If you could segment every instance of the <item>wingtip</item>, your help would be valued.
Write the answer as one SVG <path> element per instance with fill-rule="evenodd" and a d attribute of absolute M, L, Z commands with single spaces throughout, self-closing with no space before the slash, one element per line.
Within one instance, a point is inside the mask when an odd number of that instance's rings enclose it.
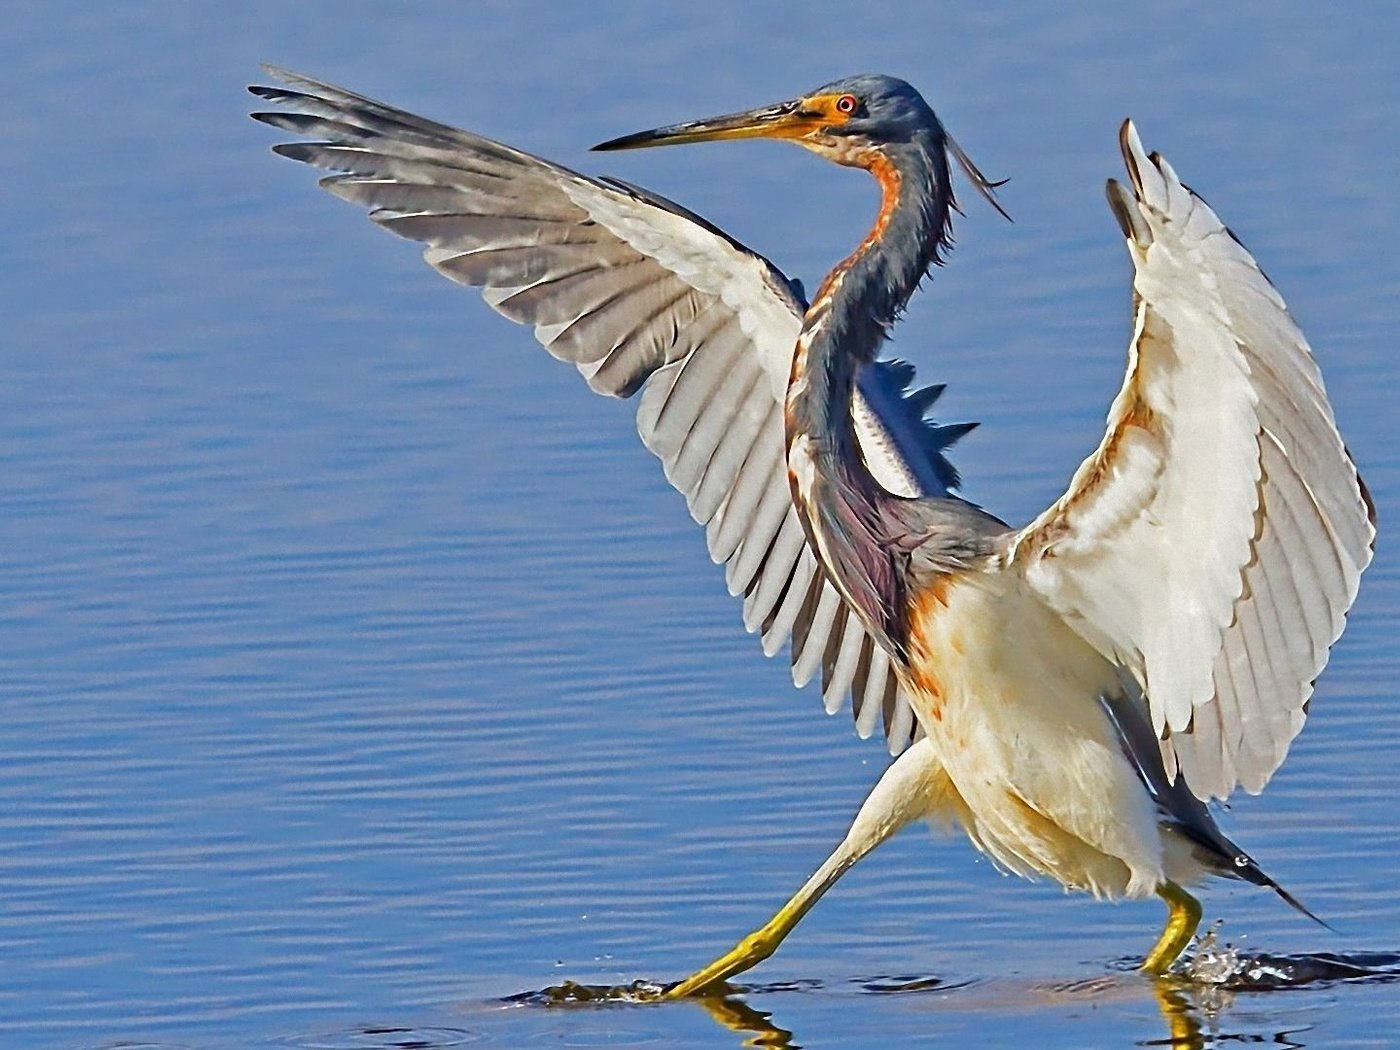
<path fill-rule="evenodd" d="M 291 71 L 271 63 L 263 62 L 259 64 L 259 68 L 266 77 L 282 85 L 293 85 L 303 78 Z M 262 97 L 261 93 L 271 91 L 284 90 L 255 84 L 248 87 L 249 91 Z"/>
<path fill-rule="evenodd" d="M 1178 184 L 1174 174 L 1158 152 L 1148 153 L 1140 138 L 1136 127 L 1131 119 L 1126 119 L 1120 127 L 1119 142 L 1126 169 L 1139 204 L 1161 212 L 1165 212 L 1171 209 Z"/>
<path fill-rule="evenodd" d="M 1142 182 L 1139 161 L 1145 158 L 1145 153 L 1135 125 L 1131 118 L 1125 118 L 1120 126 L 1119 135 L 1120 150 L 1131 181 L 1136 192 L 1142 193 Z"/>
<path fill-rule="evenodd" d="M 1106 183 L 1105 190 L 1110 209 L 1124 236 L 1138 248 L 1145 251 L 1151 242 L 1151 232 L 1141 213 L 1137 199 L 1123 184 L 1111 178 Z"/>
<path fill-rule="evenodd" d="M 314 78 L 272 63 L 263 62 L 259 64 L 259 68 L 269 77 L 281 83 L 293 86 L 314 86 L 321 83 Z"/>
<path fill-rule="evenodd" d="M 281 103 L 288 101 L 291 94 L 299 88 L 308 88 L 316 83 L 309 78 L 270 63 L 260 63 L 259 68 L 270 80 L 275 81 L 278 86 L 265 84 L 249 84 L 246 89 L 251 94 L 266 101 Z"/>

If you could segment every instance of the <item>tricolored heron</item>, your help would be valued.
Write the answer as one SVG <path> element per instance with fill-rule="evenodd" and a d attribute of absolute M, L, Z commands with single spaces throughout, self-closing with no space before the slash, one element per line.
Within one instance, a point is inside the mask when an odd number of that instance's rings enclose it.
<path fill-rule="evenodd" d="M 927 424 L 923 416 L 942 388 L 908 389 L 912 369 L 876 358 L 883 339 L 921 280 L 950 248 L 951 158 L 995 206 L 994 192 L 912 86 L 884 75 L 849 77 L 777 105 L 612 139 L 601 150 L 754 137 L 784 139 L 875 176 L 884 195 L 872 232 L 824 281 L 811 302 L 770 263 L 684 208 L 626 182 L 586 177 L 515 149 L 295 74 L 269 70 L 290 88 L 251 88 L 283 109 L 254 117 L 312 140 L 276 146 L 277 153 L 335 172 L 321 183 L 395 233 L 427 243 L 427 262 L 534 331 L 551 354 L 575 363 L 595 391 L 640 398 L 637 427 L 696 516 L 768 654 L 789 640 L 798 685 L 820 674 L 829 710 L 849 692 L 862 736 L 882 717 L 895 760 L 877 782 L 838 848 L 768 923 L 666 994 L 697 994 L 763 960 L 845 871 L 900 828 L 918 819 L 957 824 L 1000 868 L 1111 898 L 1163 897 L 1169 921 L 1141 968 L 1163 974 L 1190 942 L 1202 910 L 1185 886 L 1213 874 L 1265 885 L 1300 906 L 1218 828 L 1205 802 L 1264 787 L 1285 756 L 1371 556 L 1375 520 L 1366 490 L 1337 430 L 1316 363 L 1278 293 L 1215 214 L 1125 122 L 1120 138 L 1130 186 L 1110 180 L 1107 193 L 1134 266 L 1134 326 L 1125 381 L 1109 412 L 1106 435 L 1053 506 L 1023 528 L 1013 528 L 951 492 L 958 479 L 944 452 L 968 427 Z"/>

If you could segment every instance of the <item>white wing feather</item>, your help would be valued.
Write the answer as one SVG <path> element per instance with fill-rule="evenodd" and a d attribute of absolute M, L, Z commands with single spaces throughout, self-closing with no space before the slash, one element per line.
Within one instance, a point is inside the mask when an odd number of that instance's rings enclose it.
<path fill-rule="evenodd" d="M 791 359 L 805 305 L 792 285 L 768 262 L 677 205 L 625 184 L 599 182 L 483 137 L 424 119 L 308 77 L 268 68 L 268 72 L 296 89 L 253 88 L 254 93 L 287 109 L 254 116 L 267 123 L 314 139 L 276 147 L 281 154 L 337 173 L 321 182 L 334 195 L 371 208 L 371 219 L 393 232 L 423 242 L 428 263 L 455 282 L 482 287 L 484 299 L 504 316 L 533 326 L 539 342 L 554 356 L 573 362 L 595 391 L 621 397 L 643 390 L 637 410 L 638 431 L 705 530 L 711 557 L 725 564 L 730 593 L 744 596 L 744 625 L 760 633 L 769 656 L 791 638 L 794 682 L 802 686 L 820 671 L 826 708 L 834 712 L 849 693 L 859 734 L 869 736 L 883 714 L 890 750 L 897 754 L 918 732 L 886 660 L 820 572 L 791 506 L 783 450 L 782 407 Z M 889 389 L 871 381 L 856 394 L 861 443 L 873 471 L 892 490 L 906 495 L 946 493 L 936 466 L 901 412 L 891 406 Z"/>
<path fill-rule="evenodd" d="M 1011 558 L 1029 585 L 1097 649 L 1133 673 L 1146 695 L 1169 775 L 1180 769 L 1198 798 L 1227 797 L 1237 785 L 1259 792 L 1278 766 L 1303 722 L 1308 700 L 1370 559 L 1375 527 L 1369 498 L 1338 432 L 1318 369 L 1302 334 L 1254 260 L 1204 202 L 1181 183 L 1165 160 L 1145 154 L 1132 124 L 1125 124 L 1122 144 L 1134 194 L 1110 183 L 1110 197 L 1134 262 L 1135 325 L 1125 382 L 1110 410 L 1106 435 L 1096 452 L 1079 467 L 1066 494 L 1015 538 Z"/>

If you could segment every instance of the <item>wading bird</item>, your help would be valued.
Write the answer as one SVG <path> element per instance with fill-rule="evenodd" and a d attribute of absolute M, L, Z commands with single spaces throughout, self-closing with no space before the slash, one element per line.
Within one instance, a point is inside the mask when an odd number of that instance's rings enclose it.
<path fill-rule="evenodd" d="M 1266 885 L 1301 909 L 1214 821 L 1205 802 L 1266 785 L 1303 723 L 1313 684 L 1341 632 L 1375 539 L 1371 502 L 1340 436 L 1307 342 L 1249 253 L 1160 156 L 1145 153 L 1131 122 L 1120 133 L 1129 186 L 1110 180 L 1107 194 L 1134 266 L 1134 325 L 1125 382 L 1109 410 L 1106 435 L 1048 511 L 1015 529 L 952 493 L 958 479 L 944 452 L 968 428 L 924 422 L 940 387 L 909 392 L 910 368 L 875 356 L 918 283 L 950 248 L 953 160 L 994 206 L 994 192 L 912 86 L 884 75 L 846 78 L 785 103 L 609 140 L 603 151 L 757 136 L 785 140 L 874 175 L 884 196 L 872 231 L 808 301 L 773 265 L 684 208 L 623 181 L 591 179 L 512 148 L 298 75 L 270 70 L 290 88 L 251 88 L 281 109 L 254 117 L 311 140 L 276 146 L 277 153 L 334 172 L 321 183 L 332 194 L 367 207 L 378 225 L 426 244 L 426 261 L 534 332 L 552 355 L 575 363 L 595 391 L 625 397 L 641 391 L 637 428 L 706 531 L 710 550 L 770 655 L 788 641 L 799 686 L 819 674 L 829 710 L 849 692 L 862 736 L 882 717 L 895 760 L 877 782 L 841 844 L 772 920 L 666 994 L 700 993 L 764 959 L 845 871 L 896 831 L 916 819 L 955 824 L 1002 869 L 1110 898 L 1162 896 L 1170 918 L 1141 968 L 1163 974 L 1191 940 L 1202 910 L 1184 887 L 1214 874 Z"/>

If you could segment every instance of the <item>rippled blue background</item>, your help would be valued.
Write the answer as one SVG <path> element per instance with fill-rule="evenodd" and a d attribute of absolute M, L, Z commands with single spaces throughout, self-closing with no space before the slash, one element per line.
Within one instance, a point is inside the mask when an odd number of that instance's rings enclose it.
<path fill-rule="evenodd" d="M 694 1006 L 562 1011 L 503 1006 L 502 997 L 571 978 L 599 983 L 678 978 L 767 916 L 825 854 L 884 761 L 745 637 L 700 535 L 631 431 L 631 406 L 591 398 L 573 372 L 289 165 L 266 152 L 275 136 L 245 118 L 259 60 L 295 67 L 582 168 L 616 174 L 686 202 L 812 285 L 863 233 L 876 199 L 865 179 L 768 142 L 597 158 L 585 146 L 624 131 L 773 101 L 853 71 L 885 70 L 918 83 L 984 171 L 1005 178 L 1010 227 L 969 196 L 956 257 L 916 301 L 892 348 L 949 386 L 944 414 L 986 423 L 958 450 L 970 497 L 1018 521 L 1050 502 L 1099 435 L 1128 336 L 1127 263 L 1101 194 L 1128 114 L 1260 257 L 1316 345 L 1343 428 L 1380 504 L 1381 550 L 1289 763 L 1262 799 L 1241 799 L 1224 820 L 1255 857 L 1341 931 L 1330 935 L 1253 888 L 1212 887 L 1206 906 L 1237 944 L 1274 952 L 1400 950 L 1400 848 L 1396 835 L 1396 559 L 1385 530 L 1400 509 L 1394 398 L 1400 307 L 1396 9 L 1384 4 L 932 4 L 289 3 L 96 5 L 10 0 L 0 35 L 0 1022 L 6 1047 L 448 1044 L 737 1046 L 742 1040 Z M 1166 1034 L 1146 983 L 1118 977 L 1104 991 L 1050 989 L 1103 975 L 1150 943 L 1162 918 L 1157 904 L 1106 906 L 999 876 L 964 843 L 909 832 L 852 873 L 752 981 L 771 983 L 749 999 L 805 1046 L 1137 1046 Z M 1372 984 L 1206 1002 L 1197 1011 L 1219 1038 L 1362 1047 L 1400 1044 L 1400 994 Z M 891 996 L 869 990 L 900 977 L 940 978 L 951 991 Z"/>

